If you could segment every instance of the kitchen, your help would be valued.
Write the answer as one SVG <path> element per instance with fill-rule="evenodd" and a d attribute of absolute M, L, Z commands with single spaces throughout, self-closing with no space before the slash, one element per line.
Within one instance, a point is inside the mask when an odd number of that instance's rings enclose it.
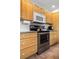
<path fill-rule="evenodd" d="M 21 7 L 20 12 L 21 13 L 20 18 L 20 59 L 58 59 L 58 54 L 57 54 L 57 58 L 52 56 L 52 53 L 54 54 L 55 53 L 51 52 L 51 49 L 52 51 L 54 48 L 56 52 L 55 54 L 58 53 L 58 50 L 56 50 L 55 48 L 57 47 L 58 49 L 59 40 L 59 14 L 58 7 L 59 3 L 58 5 L 59 1 L 57 0 L 50 0 L 52 1 L 48 0 L 42 0 L 44 1 L 40 0 L 20 0 L 21 4 L 20 2 L 21 6 L 20 4 Z M 51 55 L 50 56 L 46 55 L 48 56 L 43 56 L 46 52 L 47 53 Z M 38 57 L 41 55 L 42 57 Z"/>

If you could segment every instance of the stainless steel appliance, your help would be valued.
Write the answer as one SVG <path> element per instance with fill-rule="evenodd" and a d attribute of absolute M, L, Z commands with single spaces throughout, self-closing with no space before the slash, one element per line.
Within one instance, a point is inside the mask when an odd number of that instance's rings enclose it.
<path fill-rule="evenodd" d="M 38 45 L 38 46 L 37 50 L 38 48 L 37 52 L 38 50 L 37 54 L 40 54 L 48 49 L 49 49 L 50 45 L 49 47 L 49 31 L 41 31 L 39 32 L 38 33 L 38 41 L 37 39 Z"/>
<path fill-rule="evenodd" d="M 33 14 L 34 19 L 33 17 L 34 21 L 35 22 L 46 23 L 46 18 L 43 14 L 35 12 Z"/>
<path fill-rule="evenodd" d="M 32 31 L 36 31 L 40 28 L 41 31 L 48 31 L 52 30 L 52 26 L 50 24 L 37 22 L 31 22 L 30 27 L 31 32 Z"/>
<path fill-rule="evenodd" d="M 49 47 L 49 41 L 50 37 L 48 36 L 50 36 L 49 32 L 50 32 L 48 29 L 49 26 L 46 25 L 49 25 L 45 23 L 33 22 L 32 22 L 30 26 L 30 30 L 33 31 L 37 31 L 37 37 L 38 35 L 37 40 L 37 46 L 38 44 L 37 49 L 37 54 L 40 54 L 48 49 L 49 49 L 50 45 Z M 47 27 L 46 28 L 46 26 L 47 26 Z"/>

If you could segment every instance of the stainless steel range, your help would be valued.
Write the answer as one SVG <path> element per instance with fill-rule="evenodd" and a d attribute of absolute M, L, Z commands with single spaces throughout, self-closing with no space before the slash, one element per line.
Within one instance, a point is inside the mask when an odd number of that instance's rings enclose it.
<path fill-rule="evenodd" d="M 37 54 L 40 54 L 48 49 L 49 49 L 50 45 L 49 46 L 49 41 L 50 37 L 48 36 L 50 36 L 49 32 L 50 32 L 48 24 L 36 22 L 32 22 L 30 26 L 30 30 L 33 31 L 37 31 L 37 37 L 38 35 L 37 40 Z"/>

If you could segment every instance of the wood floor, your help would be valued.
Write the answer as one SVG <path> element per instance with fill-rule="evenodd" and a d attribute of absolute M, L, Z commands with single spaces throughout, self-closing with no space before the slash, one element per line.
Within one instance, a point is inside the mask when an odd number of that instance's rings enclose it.
<path fill-rule="evenodd" d="M 43 53 L 39 55 L 37 55 L 37 54 L 30 57 L 27 59 L 59 59 L 59 44 L 56 44 L 51 47 L 49 48 L 51 49 L 49 49 Z"/>

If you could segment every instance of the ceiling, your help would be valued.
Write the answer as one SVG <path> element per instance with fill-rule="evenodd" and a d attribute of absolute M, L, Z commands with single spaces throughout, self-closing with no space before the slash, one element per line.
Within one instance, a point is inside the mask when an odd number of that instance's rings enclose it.
<path fill-rule="evenodd" d="M 43 8 L 48 11 L 51 12 L 55 10 L 58 10 L 59 6 L 59 0 L 32 0 L 32 2 Z"/>

